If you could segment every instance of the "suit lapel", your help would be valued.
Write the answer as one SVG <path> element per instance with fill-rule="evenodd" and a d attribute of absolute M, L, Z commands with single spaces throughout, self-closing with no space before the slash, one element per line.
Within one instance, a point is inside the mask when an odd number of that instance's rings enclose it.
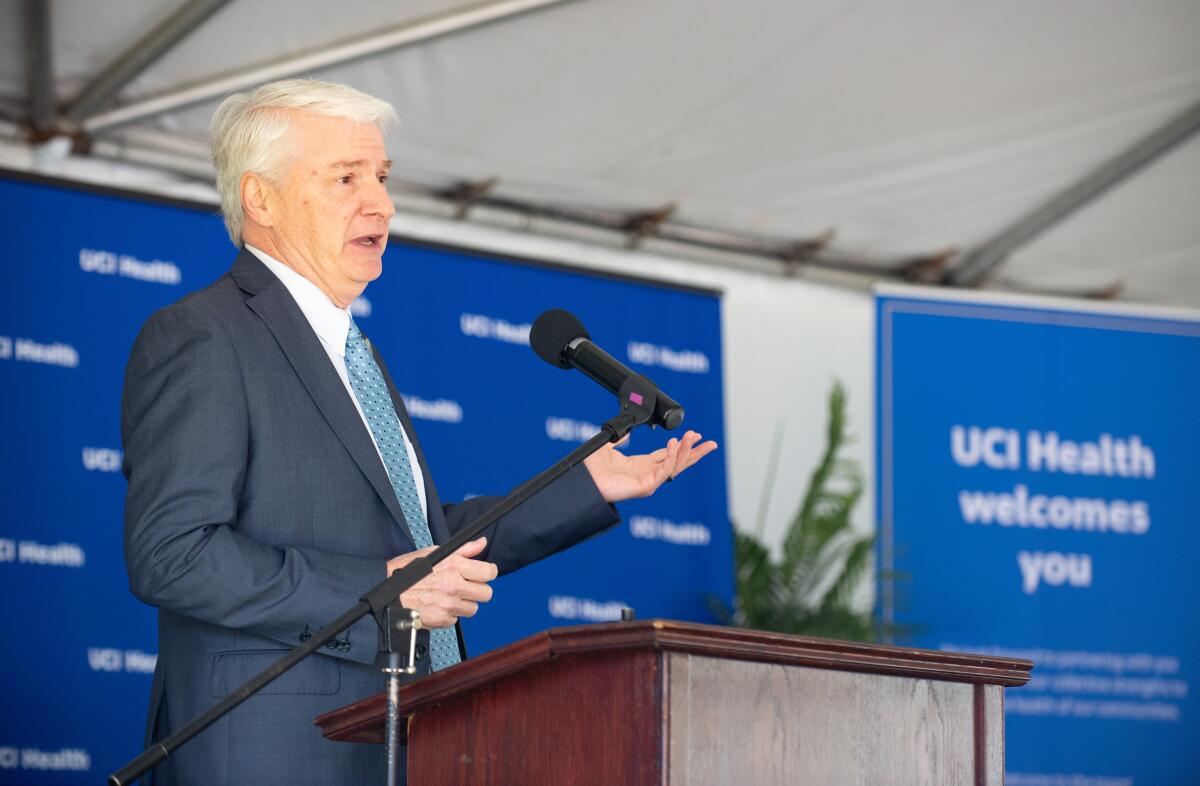
<path fill-rule="evenodd" d="M 318 408 L 411 543 L 413 539 L 385 469 L 364 424 L 318 338 L 285 286 L 251 253 L 243 249 L 231 270 L 231 275 L 241 288 L 249 294 L 246 303 L 266 324 Z"/>

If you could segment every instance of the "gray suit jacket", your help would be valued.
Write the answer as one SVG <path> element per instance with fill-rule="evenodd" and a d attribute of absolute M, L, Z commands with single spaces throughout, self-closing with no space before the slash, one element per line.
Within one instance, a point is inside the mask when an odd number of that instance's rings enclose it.
<path fill-rule="evenodd" d="M 415 548 L 387 475 L 363 423 L 313 330 L 285 287 L 260 261 L 243 249 L 229 272 L 212 285 L 152 315 L 137 338 L 126 372 L 122 416 L 127 495 L 125 549 L 131 589 L 138 598 L 159 608 L 159 657 L 152 688 L 148 740 L 161 739 L 184 725 L 312 632 L 354 604 L 365 591 L 384 578 L 386 560 Z M 332 648 L 312 656 L 190 742 L 156 770 L 157 783 L 354 784 L 384 782 L 382 748 L 324 741 L 312 722 L 314 716 L 381 691 L 382 679 L 373 664 L 377 646 L 376 624 L 368 617 L 339 635 Z M 615 510 L 604 502 L 584 468 L 579 466 L 492 529 L 486 556 L 505 573 L 553 553 L 617 522 Z M 418 443 L 434 541 L 442 542 L 496 501 L 488 497 L 443 507 Z M 381 358 L 375 353 L 406 431 L 414 435 L 409 417 Z M 428 671 L 424 650 L 418 666 Z"/>

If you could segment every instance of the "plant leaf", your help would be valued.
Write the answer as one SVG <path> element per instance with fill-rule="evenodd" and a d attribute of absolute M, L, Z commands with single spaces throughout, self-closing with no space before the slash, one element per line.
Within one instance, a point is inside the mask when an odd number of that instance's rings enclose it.
<path fill-rule="evenodd" d="M 874 536 L 854 533 L 852 515 L 864 492 L 864 480 L 858 463 L 838 457 L 846 442 L 846 393 L 836 380 L 829 394 L 826 444 L 797 510 L 790 522 L 782 543 L 782 557 L 777 563 L 760 537 L 735 530 L 736 597 L 733 611 L 711 598 L 714 615 L 740 626 L 798 634 L 867 641 L 894 634 L 901 629 L 873 619 L 870 612 L 853 609 L 854 595 L 874 565 L 873 554 Z M 775 463 L 771 465 L 772 481 L 765 486 L 764 495 L 774 486 Z M 759 511 L 765 510 L 765 499 Z"/>

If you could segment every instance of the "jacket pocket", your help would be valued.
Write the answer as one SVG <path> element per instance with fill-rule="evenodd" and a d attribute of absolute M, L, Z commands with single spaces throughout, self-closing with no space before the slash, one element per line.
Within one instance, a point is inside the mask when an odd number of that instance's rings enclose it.
<path fill-rule="evenodd" d="M 216 698 L 223 698 L 290 651 L 286 649 L 217 651 L 210 656 L 210 694 Z M 340 667 L 336 659 L 314 653 L 268 684 L 260 691 L 259 695 L 285 694 L 298 695 L 328 695 L 337 693 L 340 688 Z"/>

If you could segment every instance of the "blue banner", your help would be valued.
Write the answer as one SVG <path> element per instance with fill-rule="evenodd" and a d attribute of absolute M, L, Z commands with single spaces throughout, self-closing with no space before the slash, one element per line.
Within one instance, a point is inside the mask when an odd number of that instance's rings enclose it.
<path fill-rule="evenodd" d="M 1190 690 L 1200 675 L 1200 639 L 1194 627 L 1200 577 L 1192 564 L 1199 545 L 1195 447 L 1200 443 L 1200 317 L 1143 315 L 1070 303 L 940 299 L 927 293 L 899 291 L 878 296 L 878 507 L 882 566 L 901 575 L 880 587 L 884 616 L 911 628 L 917 646 L 1028 658 L 1036 664 L 1030 684 L 1005 694 L 1008 786 L 1112 786 L 1200 782 L 1200 704 Z"/>
<path fill-rule="evenodd" d="M 124 369 L 134 337 L 151 312 L 222 276 L 236 254 L 214 209 L 16 178 L 0 181 L 0 211 L 9 248 L 0 300 L 0 384 L 4 392 L 0 471 L 0 588 L 15 642 L 0 653 L 0 784 L 95 783 L 141 749 L 151 674 L 156 660 L 155 613 L 129 594 L 122 551 L 124 481 L 120 474 L 120 396 Z M 356 320 L 380 348 L 405 399 L 444 500 L 505 492 L 576 447 L 617 411 L 616 399 L 579 374 L 555 369 L 538 359 L 528 346 L 529 324 L 544 310 L 556 306 L 577 313 L 600 345 L 656 382 L 687 408 L 686 426 L 723 440 L 720 300 L 716 295 L 391 239 L 382 276 L 351 306 Z M 469 652 L 477 654 L 547 627 L 616 619 L 624 606 L 641 616 L 712 622 L 707 596 L 731 602 L 732 552 L 723 461 L 718 454 L 651 499 L 621 504 L 622 527 L 494 583 L 495 599 L 464 625 Z M 666 443 L 667 433 L 638 430 L 629 449 L 646 452 Z"/>

